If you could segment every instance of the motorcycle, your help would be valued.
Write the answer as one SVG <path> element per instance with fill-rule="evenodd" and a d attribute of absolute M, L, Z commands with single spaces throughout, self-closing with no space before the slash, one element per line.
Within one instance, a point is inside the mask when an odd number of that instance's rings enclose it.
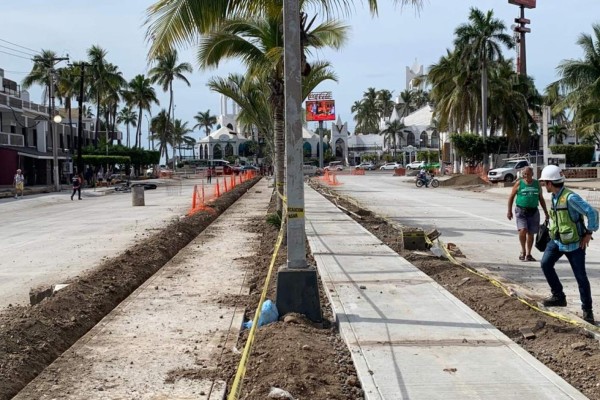
<path fill-rule="evenodd" d="M 423 176 L 424 175 L 418 175 L 415 182 L 417 187 L 421 187 L 425 185 L 430 185 L 434 188 L 437 188 L 439 185 L 439 181 L 435 178 L 433 176 L 429 177 L 427 175 Z"/>

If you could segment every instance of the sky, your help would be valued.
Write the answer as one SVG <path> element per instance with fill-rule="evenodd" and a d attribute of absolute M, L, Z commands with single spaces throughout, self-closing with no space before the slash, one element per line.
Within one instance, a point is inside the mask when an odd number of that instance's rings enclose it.
<path fill-rule="evenodd" d="M 349 130 L 353 132 L 355 124 L 349 108 L 370 87 L 391 90 L 395 98 L 405 87 L 405 67 L 418 63 L 427 67 L 439 60 L 452 45 L 455 27 L 467 21 L 470 7 L 476 7 L 483 11 L 493 9 L 495 17 L 503 21 L 509 31 L 520 9 L 504 0 L 424 0 L 424 6 L 419 13 L 410 7 L 401 8 L 389 0 L 380 0 L 380 11 L 378 17 L 371 17 L 363 1 L 356 0 L 354 15 L 342 19 L 351 28 L 347 43 L 341 50 L 325 50 L 314 54 L 312 58 L 331 62 L 339 82 L 324 82 L 314 91 L 331 91 L 336 102 L 336 112 L 343 122 L 348 122 Z M 4 0 L 0 28 L 0 68 L 4 69 L 6 78 L 20 82 L 31 69 L 33 63 L 27 59 L 33 50 L 49 49 L 78 61 L 86 58 L 86 50 L 93 45 L 99 45 L 108 51 L 107 60 L 117 65 L 127 80 L 148 71 L 145 15 L 146 9 L 154 2 L 147 0 L 107 0 L 99 1 L 65 0 L 50 2 L 46 0 Z M 527 67 L 539 90 L 557 79 L 556 67 L 563 59 L 576 59 L 582 56 L 581 48 L 575 43 L 581 33 L 592 34 L 592 24 L 600 22 L 600 0 L 538 0 L 537 8 L 526 11 L 526 18 L 531 19 L 531 33 L 527 35 Z M 234 61 L 223 63 L 217 69 L 198 70 L 194 48 L 179 49 L 181 62 L 186 61 L 193 65 L 194 71 L 189 77 L 191 88 L 180 82 L 174 84 L 176 117 L 195 125 L 194 115 L 207 110 L 216 115 L 220 114 L 220 95 L 210 91 L 205 84 L 213 76 L 225 77 L 232 72 L 244 73 L 244 66 Z M 168 95 L 156 86 L 161 105 L 151 110 L 154 115 L 163 107 L 168 107 Z M 42 88 L 36 86 L 30 90 L 32 101 L 41 102 Z M 191 135 L 197 139 L 204 137 L 204 132 L 197 130 Z M 513 50 L 506 50 L 504 56 L 514 58 L 516 54 Z M 147 123 L 143 122 L 143 133 L 147 133 Z M 316 129 L 316 123 L 309 123 L 309 129 Z"/>

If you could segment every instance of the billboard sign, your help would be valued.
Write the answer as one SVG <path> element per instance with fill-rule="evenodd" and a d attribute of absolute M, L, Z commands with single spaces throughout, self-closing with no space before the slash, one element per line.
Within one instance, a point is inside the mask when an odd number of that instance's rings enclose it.
<path fill-rule="evenodd" d="M 307 97 L 307 101 L 305 102 L 306 114 L 306 121 L 310 122 L 313 121 L 336 121 L 335 112 L 335 102 L 332 98 L 332 92 L 311 92 Z"/>
<path fill-rule="evenodd" d="M 525 7 L 531 9 L 536 8 L 536 0 L 508 0 L 509 4 L 512 4 Z"/>

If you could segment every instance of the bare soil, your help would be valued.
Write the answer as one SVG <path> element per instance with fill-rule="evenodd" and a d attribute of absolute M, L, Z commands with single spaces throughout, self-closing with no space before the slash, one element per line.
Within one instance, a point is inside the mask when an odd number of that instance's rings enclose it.
<path fill-rule="evenodd" d="M 216 214 L 200 213 L 169 225 L 165 230 L 145 240 L 120 256 L 107 261 L 94 272 L 75 280 L 71 286 L 36 306 L 10 309 L 0 315 L 0 399 L 8 399 L 78 339 L 139 285 L 153 274 L 247 189 L 242 187 L 226 195 L 215 206 Z M 597 341 L 582 328 L 568 324 L 532 310 L 517 299 L 506 295 L 486 280 L 444 259 L 420 252 L 408 252 L 403 250 L 400 231 L 383 219 L 338 197 L 337 202 L 349 211 L 349 215 L 389 246 L 426 273 L 591 399 L 600 400 L 600 348 Z M 365 399 L 350 356 L 334 324 L 330 306 L 320 286 L 323 322 L 314 324 L 300 315 L 283 316 L 281 321 L 259 328 L 243 384 L 242 399 L 265 399 L 272 387 L 286 390 L 296 399 Z M 222 299 L 223 303 L 246 307 L 248 320 L 252 317 L 258 303 L 278 232 L 278 228 L 261 219 L 248 221 L 248 229 L 262 236 L 256 256 L 247 259 L 250 276 L 250 296 L 231 296 Z M 229 349 L 215 356 L 221 365 L 216 372 L 178 371 L 165 378 L 168 383 L 181 379 L 220 378 L 232 382 L 247 336 L 245 330 L 240 336 L 235 350 Z M 281 247 L 275 266 L 284 265 L 286 256 L 286 248 Z M 535 334 L 535 338 L 525 340 L 520 330 L 529 327 Z M 269 286 L 268 298 L 274 299 L 276 280 L 276 274 Z"/>

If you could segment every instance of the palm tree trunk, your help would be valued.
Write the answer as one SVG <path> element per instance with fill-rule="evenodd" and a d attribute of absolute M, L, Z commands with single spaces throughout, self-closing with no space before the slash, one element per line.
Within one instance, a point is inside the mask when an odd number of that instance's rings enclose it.
<path fill-rule="evenodd" d="M 129 125 L 131 124 L 127 123 L 126 125 L 127 137 L 126 141 L 128 149 L 129 147 L 130 149 L 130 129 Z"/>
<path fill-rule="evenodd" d="M 481 75 L 482 83 L 481 87 L 482 103 L 482 108 L 481 112 L 482 118 L 481 124 L 482 130 L 482 136 L 484 144 L 486 143 L 487 131 L 487 118 L 488 96 L 488 89 L 487 68 L 485 60 L 482 63 L 482 77 Z M 483 155 L 484 156 L 483 163 L 484 170 L 487 171 L 489 167 L 489 157 L 486 150 Z"/>
<path fill-rule="evenodd" d="M 136 138 L 134 148 L 137 148 L 138 144 L 138 138 L 141 134 L 140 132 L 141 128 L 142 116 L 142 108 L 140 105 L 139 109 L 138 118 L 138 122 L 136 134 Z"/>
<path fill-rule="evenodd" d="M 99 118 L 100 104 L 100 95 L 98 92 L 97 99 L 97 108 L 95 126 L 95 133 L 94 137 L 95 143 L 95 147 L 97 147 L 98 143 L 99 124 L 100 116 Z"/>

